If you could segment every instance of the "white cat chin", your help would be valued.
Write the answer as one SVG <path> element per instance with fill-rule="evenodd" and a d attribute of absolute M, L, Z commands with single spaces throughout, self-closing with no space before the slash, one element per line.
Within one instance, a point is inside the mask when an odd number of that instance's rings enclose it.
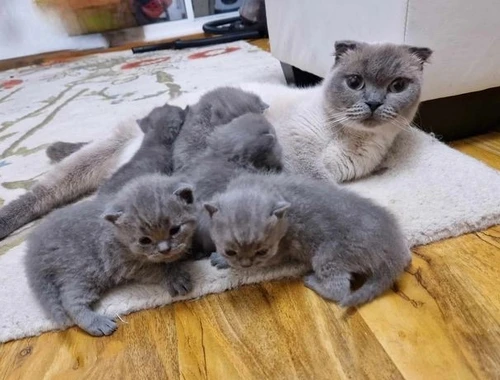
<path fill-rule="evenodd" d="M 349 121 L 349 123 L 343 125 L 346 127 L 346 128 L 365 132 L 375 132 L 382 128 L 385 129 L 388 127 L 391 128 L 397 128 L 394 126 L 390 124 L 392 123 L 381 121 L 374 121 L 370 123 L 365 123 L 358 121 Z"/>

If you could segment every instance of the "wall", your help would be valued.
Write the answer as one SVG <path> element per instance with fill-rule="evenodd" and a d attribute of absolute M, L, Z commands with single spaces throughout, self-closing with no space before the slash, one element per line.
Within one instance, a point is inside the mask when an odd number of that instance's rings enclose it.
<path fill-rule="evenodd" d="M 107 42 L 102 36 L 98 34 L 72 37 L 69 37 L 57 19 L 39 11 L 33 0 L 0 0 L 2 4 L 0 8 L 0 60 L 42 53 L 45 52 L 72 49 L 89 49 L 103 47 L 107 47 Z"/>

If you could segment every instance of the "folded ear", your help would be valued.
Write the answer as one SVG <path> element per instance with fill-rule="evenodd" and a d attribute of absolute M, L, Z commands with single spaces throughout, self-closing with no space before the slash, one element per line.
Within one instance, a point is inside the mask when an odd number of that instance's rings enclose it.
<path fill-rule="evenodd" d="M 276 138 L 273 134 L 269 133 L 265 133 L 260 137 L 259 142 L 262 147 L 272 147 L 276 142 Z"/>
<path fill-rule="evenodd" d="M 419 47 L 409 46 L 408 48 L 409 52 L 418 58 L 422 65 L 428 61 L 433 52 L 430 48 L 424 47 Z"/>
<path fill-rule="evenodd" d="M 359 47 L 360 43 L 355 41 L 349 40 L 343 40 L 339 41 L 335 41 L 335 63 L 339 62 L 343 55 L 349 51 L 357 49 Z"/>
<path fill-rule="evenodd" d="M 262 113 L 269 108 L 269 105 L 261 100 L 260 101 L 260 105 L 261 111 Z"/>
<path fill-rule="evenodd" d="M 193 204 L 194 202 L 193 186 L 188 184 L 182 183 L 184 184 L 180 184 L 178 188 L 172 193 L 177 196 L 183 201 L 187 204 Z"/>
<path fill-rule="evenodd" d="M 286 214 L 286 212 L 289 208 L 292 205 L 288 202 L 284 201 L 279 201 L 275 206 L 272 212 L 272 215 L 276 216 L 279 219 L 283 218 Z"/>
<path fill-rule="evenodd" d="M 102 216 L 104 219 L 116 225 L 120 223 L 120 219 L 123 214 L 123 212 L 120 208 L 111 207 L 110 209 L 106 210 Z"/>
<path fill-rule="evenodd" d="M 148 117 L 144 117 L 144 118 L 135 120 L 144 134 L 151 128 L 149 119 Z"/>
<path fill-rule="evenodd" d="M 203 205 L 206 211 L 209 213 L 210 217 L 212 217 L 215 213 L 219 211 L 219 210 L 215 204 L 216 203 L 207 203 L 209 202 L 203 204 Z"/>

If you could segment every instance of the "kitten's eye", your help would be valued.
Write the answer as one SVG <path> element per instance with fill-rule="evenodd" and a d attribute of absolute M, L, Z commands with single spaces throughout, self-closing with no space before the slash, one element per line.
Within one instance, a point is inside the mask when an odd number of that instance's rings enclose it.
<path fill-rule="evenodd" d="M 172 236 L 176 234 L 180 231 L 181 227 L 182 226 L 177 225 L 172 227 L 171 227 L 169 231 L 170 235 Z"/>
<path fill-rule="evenodd" d="M 150 245 L 152 243 L 152 239 L 148 237 L 142 237 L 139 239 L 139 243 L 142 245 Z"/>
<path fill-rule="evenodd" d="M 403 91 L 407 88 L 408 84 L 409 83 L 407 79 L 403 78 L 396 78 L 389 86 L 389 91 L 394 93 L 398 93 Z"/>
<path fill-rule="evenodd" d="M 265 256 L 268 252 L 268 250 L 260 250 L 254 253 L 256 254 L 254 255 L 259 256 Z"/>
<path fill-rule="evenodd" d="M 346 83 L 348 86 L 350 88 L 354 90 L 361 90 L 364 86 L 364 81 L 362 77 L 358 75 L 351 75 L 346 78 Z"/>
<path fill-rule="evenodd" d="M 226 250 L 225 253 L 227 256 L 235 256 L 237 253 L 235 251 L 231 250 Z"/>

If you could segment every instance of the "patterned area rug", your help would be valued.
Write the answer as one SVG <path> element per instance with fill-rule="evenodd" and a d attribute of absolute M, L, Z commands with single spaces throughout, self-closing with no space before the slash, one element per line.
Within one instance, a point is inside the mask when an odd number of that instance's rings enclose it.
<path fill-rule="evenodd" d="M 0 203 L 8 202 L 21 194 L 51 166 L 43 150 L 55 140 L 87 141 L 105 138 L 118 121 L 134 116 L 142 116 L 154 107 L 180 95 L 214 87 L 252 81 L 271 83 L 283 82 L 280 65 L 272 56 L 248 44 L 241 42 L 201 50 L 167 51 L 135 56 L 128 52 L 101 54 L 73 61 L 9 71 L 0 74 Z M 385 173 L 346 185 L 353 190 L 386 206 L 399 218 L 410 245 L 422 244 L 500 223 L 500 174 L 477 161 L 452 150 L 432 137 L 418 131 L 401 133 L 384 165 L 390 169 Z M 34 335 L 65 326 L 57 326 L 45 316 L 28 287 L 23 264 L 26 230 L 14 234 L 0 244 L 0 342 Z M 157 286 L 129 285 L 110 292 L 96 307 L 109 316 L 123 315 L 136 310 L 168 304 L 175 301 L 227 290 L 243 284 L 300 275 L 304 268 L 288 267 L 264 272 L 217 270 L 204 260 L 188 264 L 196 287 L 186 298 L 172 299 L 165 290 Z"/>

